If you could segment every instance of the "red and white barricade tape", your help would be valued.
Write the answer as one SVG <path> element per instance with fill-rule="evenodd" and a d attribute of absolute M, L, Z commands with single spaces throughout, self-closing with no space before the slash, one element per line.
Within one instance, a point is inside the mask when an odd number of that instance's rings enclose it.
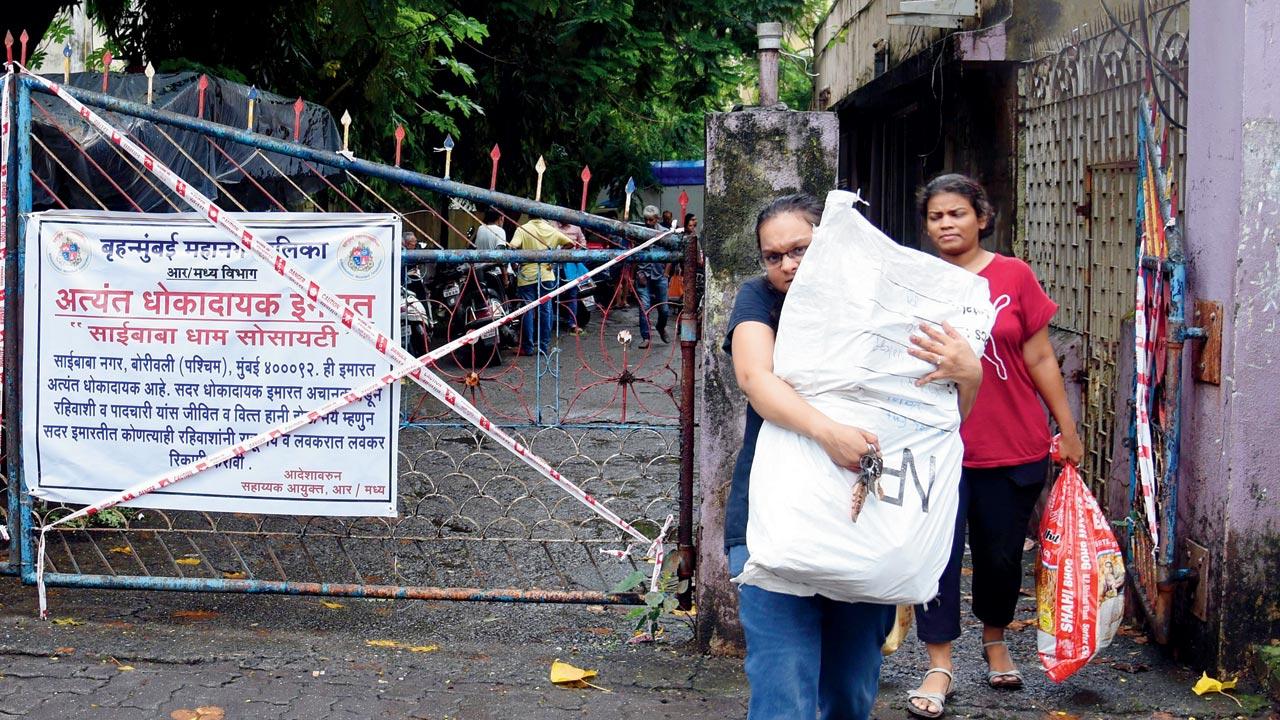
<path fill-rule="evenodd" d="M 12 66 L 7 66 L 0 84 L 0 358 L 4 357 L 4 337 L 5 303 L 4 266 L 7 255 L 8 229 L 8 183 L 11 129 L 11 120 L 10 89 L 15 77 Z M 6 541 L 10 539 L 6 524 L 0 523 L 0 539 Z M 4 386 L 4 365 L 0 362 L 0 387 Z M 0 406 L 0 421 L 3 420 L 2 406 Z"/>
<path fill-rule="evenodd" d="M 1136 275 L 1135 349 L 1135 419 L 1137 468 L 1144 513 L 1151 539 L 1153 553 L 1159 544 L 1159 527 L 1156 519 L 1155 498 L 1155 473 L 1150 418 L 1150 406 L 1151 394 L 1149 374 L 1151 370 L 1149 347 L 1151 340 L 1148 336 L 1148 315 L 1145 271 L 1140 266 Z"/>
<path fill-rule="evenodd" d="M 597 514 L 635 539 L 634 545 L 647 545 L 655 563 L 652 583 L 656 584 L 661 569 L 664 551 L 663 536 L 651 540 L 553 468 L 547 461 L 535 454 L 497 426 L 429 369 L 439 358 L 476 341 L 481 335 L 514 320 L 636 253 L 646 249 L 672 233 L 665 232 L 621 254 L 593 270 L 526 305 L 419 358 L 415 358 L 348 306 L 342 299 L 324 289 L 270 245 L 208 199 L 57 84 L 24 70 L 30 77 L 72 107 L 90 125 L 132 157 L 214 225 L 231 235 L 239 245 L 264 262 L 287 282 L 396 365 L 391 372 L 330 401 L 311 412 L 157 478 L 147 480 L 41 527 L 37 564 L 37 580 L 42 618 L 47 616 L 43 577 L 45 535 L 49 529 L 173 484 L 229 460 L 317 420 L 407 375 L 454 411 Z M 669 517 L 663 531 L 669 530 L 671 521 Z"/>

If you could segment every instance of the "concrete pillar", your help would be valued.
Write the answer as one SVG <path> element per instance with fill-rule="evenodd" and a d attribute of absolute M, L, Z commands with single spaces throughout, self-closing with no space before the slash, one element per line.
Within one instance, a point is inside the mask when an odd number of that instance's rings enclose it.
<path fill-rule="evenodd" d="M 1223 304 L 1222 378 L 1220 386 L 1193 381 L 1188 359 L 1178 516 L 1180 553 L 1190 540 L 1209 548 L 1210 566 L 1204 581 L 1210 595 L 1206 622 L 1191 615 L 1189 588 L 1178 597 L 1174 641 L 1191 650 L 1190 655 L 1222 671 L 1239 669 L 1247 660 L 1249 645 L 1280 636 L 1280 476 L 1280 418 L 1275 389 L 1280 376 L 1280 74 L 1280 3 L 1249 0 L 1191 3 L 1186 223 L 1189 266 L 1188 300 L 1215 300 Z"/>
<path fill-rule="evenodd" d="M 741 650 L 741 631 L 737 622 L 736 590 L 729 581 L 723 548 L 724 512 L 732 471 L 741 442 L 746 404 L 736 384 L 729 357 L 720 349 L 738 287 L 742 281 L 762 272 L 754 232 L 755 216 L 773 197 L 802 190 L 822 197 L 835 186 L 839 136 L 837 118 L 833 113 L 750 110 L 709 115 L 706 126 L 706 190 L 702 245 L 708 263 L 703 328 L 703 350 L 698 407 L 700 412 L 699 449 L 700 528 L 697 589 L 698 635 L 702 647 L 718 653 L 732 653 Z"/>

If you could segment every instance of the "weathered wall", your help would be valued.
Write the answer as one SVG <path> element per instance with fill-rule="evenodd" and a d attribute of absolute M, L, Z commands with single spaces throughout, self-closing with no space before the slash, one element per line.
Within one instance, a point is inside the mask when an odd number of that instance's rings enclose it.
<path fill-rule="evenodd" d="M 736 590 L 729 581 L 723 547 L 724 508 L 744 423 L 745 402 L 736 385 L 729 356 L 720 350 L 737 289 L 743 280 L 761 272 L 754 232 L 755 215 L 774 197 L 803 190 L 822 197 L 835 185 L 839 125 L 834 113 L 749 111 L 715 114 L 707 118 L 707 176 L 702 244 L 707 260 L 707 282 L 703 326 L 704 351 L 700 387 L 699 485 L 701 500 L 697 592 L 699 643 L 714 652 L 736 652 L 741 646 L 741 632 L 737 622 Z"/>
<path fill-rule="evenodd" d="M 888 24 L 887 13 L 898 10 L 899 0 L 835 0 L 814 33 L 816 87 L 819 93 L 826 89 L 831 107 L 876 77 L 876 44 L 886 51 L 884 71 L 888 71 L 934 44 L 953 31 L 941 29 Z M 1047 41 L 1061 39 L 1078 29 L 1085 33 L 1096 32 L 1098 24 L 1110 24 L 1096 2 L 1076 0 L 979 0 L 980 17 L 966 23 L 953 48 L 973 59 L 1033 60 L 1048 49 Z M 1124 18 L 1131 18 L 1139 0 L 1111 0 L 1110 7 Z M 984 38 L 996 42 L 998 57 L 986 57 L 981 48 Z M 1171 0 L 1149 0 L 1148 6 L 1162 6 Z M 988 28 L 997 31 L 988 37 Z"/>
<path fill-rule="evenodd" d="M 1246 662 L 1246 647 L 1280 633 L 1280 504 L 1280 481 L 1274 470 L 1280 462 L 1280 413 L 1276 410 L 1274 386 L 1280 377 L 1280 201 L 1280 80 L 1273 71 L 1280 59 L 1280 4 L 1250 0 L 1223 0 L 1215 4 L 1192 3 L 1190 98 L 1188 157 L 1187 245 L 1190 264 L 1189 299 L 1219 300 L 1225 306 L 1221 386 L 1193 383 L 1187 388 L 1180 495 L 1180 536 L 1209 546 L 1211 556 L 1209 624 L 1178 614 L 1183 643 L 1195 654 L 1225 669 L 1238 669 Z"/>

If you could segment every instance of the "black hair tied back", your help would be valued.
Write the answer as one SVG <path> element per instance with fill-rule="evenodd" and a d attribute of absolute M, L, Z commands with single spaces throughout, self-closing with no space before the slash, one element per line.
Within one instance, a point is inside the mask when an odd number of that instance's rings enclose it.
<path fill-rule="evenodd" d="M 927 219 L 929 201 L 937 195 L 949 193 L 964 197 L 970 204 L 979 218 L 987 220 L 987 225 L 980 233 L 980 237 L 986 237 L 994 231 L 995 210 L 984 187 L 976 180 L 966 175 L 955 173 L 938 175 L 919 189 L 916 195 L 917 209 L 921 218 Z"/>
<path fill-rule="evenodd" d="M 755 234 L 759 245 L 760 239 L 760 229 L 765 222 L 777 216 L 793 213 L 800 214 L 806 221 L 815 226 L 820 223 L 824 207 L 821 201 L 808 193 L 796 193 L 778 197 L 759 212 L 755 227 Z"/>

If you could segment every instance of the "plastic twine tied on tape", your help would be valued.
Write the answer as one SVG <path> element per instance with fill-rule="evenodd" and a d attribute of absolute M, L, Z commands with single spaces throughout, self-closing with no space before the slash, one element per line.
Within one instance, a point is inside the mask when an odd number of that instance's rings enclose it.
<path fill-rule="evenodd" d="M 655 559 L 655 578 L 660 570 L 664 548 L 662 535 L 652 540 L 557 471 L 550 464 L 495 425 L 464 398 L 455 393 L 444 380 L 430 370 L 435 361 L 500 326 L 511 323 L 529 311 L 671 235 L 673 231 L 664 232 L 624 252 L 586 274 L 488 324 L 474 330 L 418 359 L 412 356 L 334 294 L 327 291 L 270 245 L 144 150 L 61 87 L 22 68 L 22 72 L 70 106 L 97 131 L 126 152 L 212 224 L 231 235 L 240 246 L 259 259 L 326 312 L 339 319 L 341 325 L 393 362 L 394 370 L 327 403 L 314 410 L 235 445 L 228 446 L 199 461 L 135 485 L 41 527 L 36 570 L 41 617 L 48 617 L 43 573 L 46 533 L 52 528 L 168 486 L 225 462 L 319 419 L 403 377 L 409 377 L 473 425 L 615 527 L 651 549 L 649 555 Z"/>

